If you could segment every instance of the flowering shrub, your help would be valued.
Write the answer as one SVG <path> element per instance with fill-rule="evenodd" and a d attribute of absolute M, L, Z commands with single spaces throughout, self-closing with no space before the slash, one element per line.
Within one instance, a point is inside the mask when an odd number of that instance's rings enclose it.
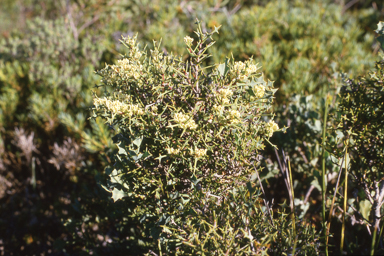
<path fill-rule="evenodd" d="M 183 228 L 190 231 L 197 227 L 184 222 L 189 218 L 199 220 L 197 212 L 205 211 L 209 220 L 215 213 L 214 204 L 231 203 L 229 191 L 233 193 L 248 184 L 255 165 L 258 151 L 263 148 L 265 143 L 280 128 L 270 119 L 267 123 L 264 117 L 272 102 L 275 91 L 272 82 L 266 81 L 253 60 L 238 62 L 228 58 L 223 64 L 205 67 L 201 64 L 209 55 L 206 51 L 215 43 L 212 38 L 213 34 L 218 32 L 218 28 L 211 32 L 203 32 L 199 24 L 196 34 L 198 39 L 196 43 L 188 36 L 184 38 L 187 50 L 191 58 L 185 62 L 181 57 L 163 54 L 160 50 L 160 44 L 154 43 L 155 47 L 149 51 L 141 50 L 134 37 L 123 38 L 122 42 L 128 49 L 128 53 L 114 65 L 109 65 L 97 72 L 102 78 L 100 86 L 105 88 L 105 94 L 101 96 L 94 95 L 94 117 L 101 117 L 117 131 L 113 139 L 119 150 L 114 166 L 106 169 L 111 178 L 107 189 L 112 192 L 114 201 L 125 198 L 133 203 L 131 210 L 132 216 L 139 218 L 149 237 L 159 241 L 159 248 L 175 253 L 180 245 L 180 236 L 185 240 L 184 246 L 193 246 L 188 242 L 187 231 L 179 233 Z M 243 229 L 237 226 L 233 233 L 237 240 L 254 241 L 241 235 Z M 200 245 L 203 250 L 218 250 L 217 246 L 205 242 Z M 244 201 L 238 201 L 237 206 L 253 211 Z M 202 211 L 198 206 L 206 199 L 208 209 Z M 169 226 L 178 227 L 173 236 Z M 270 213 L 264 211 L 255 221 Z M 228 217 L 237 213 L 230 211 Z M 201 234 L 208 231 L 202 227 Z M 225 206 L 221 214 L 225 215 Z"/>
<path fill-rule="evenodd" d="M 115 65 L 108 65 L 98 73 L 102 78 L 102 83 L 110 91 L 102 97 L 94 96 L 95 116 L 103 116 L 109 124 L 120 129 L 115 141 L 120 149 L 119 156 L 124 155 L 127 161 L 120 161 L 127 167 L 131 165 L 141 168 L 147 172 L 154 171 L 159 174 L 158 178 L 165 175 L 174 180 L 170 175 L 181 170 L 185 179 L 193 174 L 197 177 L 213 176 L 211 181 L 202 181 L 206 186 L 210 183 L 231 183 L 234 177 L 250 173 L 250 162 L 247 160 L 263 147 L 264 138 L 268 139 L 278 128 L 274 121 L 264 122 L 260 117 L 270 106 L 274 92 L 271 82 L 266 82 L 258 71 L 259 67 L 251 61 L 239 62 L 230 61 L 210 68 L 204 68 L 200 65 L 207 56 L 206 50 L 214 43 L 211 38 L 212 33 L 197 32 L 199 39 L 196 46 L 192 46 L 192 39 L 188 37 L 184 39 L 192 58 L 184 64 L 180 57 L 162 54 L 159 49 L 159 43 L 149 54 L 140 50 L 136 42 L 136 37 L 125 38 L 124 42 L 129 50 L 128 54 Z M 212 175 L 220 174 L 225 176 L 224 180 Z M 224 148 L 221 142 L 226 142 Z M 229 170 L 229 166 L 236 167 Z M 178 177 L 175 181 L 181 182 Z M 206 155 L 210 158 L 203 159 Z"/>

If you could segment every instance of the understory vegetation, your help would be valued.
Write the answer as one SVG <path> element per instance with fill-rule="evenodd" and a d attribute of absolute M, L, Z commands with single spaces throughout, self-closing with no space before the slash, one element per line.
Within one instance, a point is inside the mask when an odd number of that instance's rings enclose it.
<path fill-rule="evenodd" d="M 378 1 L 265 1 L 261 0 L 147 1 L 102 0 L 58 1 L 5 1 L 0 8 L 0 18 L 3 22 L 0 32 L 0 251 L 2 255 L 338 255 L 384 255 L 382 210 L 384 201 L 383 163 L 384 63 L 384 5 Z"/>

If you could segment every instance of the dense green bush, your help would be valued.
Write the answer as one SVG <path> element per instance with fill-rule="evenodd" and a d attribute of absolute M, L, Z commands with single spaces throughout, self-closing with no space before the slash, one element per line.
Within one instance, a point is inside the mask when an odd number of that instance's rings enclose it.
<path fill-rule="evenodd" d="M 375 244 L 381 243 L 381 232 L 378 241 L 375 234 L 381 231 L 382 206 L 384 202 L 384 184 L 381 170 L 383 169 L 384 159 L 383 131 L 384 95 L 383 87 L 384 67 L 384 62 L 382 60 L 376 63 L 375 70 L 370 72 L 363 76 L 352 79 L 345 78 L 344 82 L 339 95 L 339 103 L 337 111 L 334 115 L 335 133 L 336 140 L 332 147 L 333 152 L 340 158 L 345 154 L 346 167 L 344 171 L 348 174 L 352 182 L 352 186 L 355 191 L 353 198 L 349 202 L 355 209 L 359 209 L 358 217 L 353 216 L 352 221 L 365 225 L 370 225 L 371 229 L 369 233 L 372 241 L 371 254 L 376 250 Z M 380 22 L 376 31 L 379 35 L 378 40 L 381 44 L 381 48 L 384 50 L 383 44 L 384 32 L 384 23 Z"/>
<path fill-rule="evenodd" d="M 283 96 L 277 102 L 286 100 L 285 95 L 295 93 L 302 94 L 319 92 L 322 96 L 326 91 L 335 71 L 334 67 L 345 72 L 361 72 L 372 66 L 373 59 L 371 55 L 367 55 L 371 50 L 374 39 L 373 34 L 365 33 L 359 26 L 355 17 L 341 14 L 342 6 L 322 1 L 309 1 L 304 3 L 300 1 L 272 1 L 264 6 L 255 5 L 241 10 L 230 17 L 221 12 L 209 17 L 208 26 L 215 24 L 223 24 L 222 35 L 212 53 L 215 61 L 222 61 L 230 51 L 236 59 L 248 58 L 252 56 L 260 62 L 267 75 L 274 79 Z M 373 12 L 368 12 L 359 14 L 368 18 Z"/>

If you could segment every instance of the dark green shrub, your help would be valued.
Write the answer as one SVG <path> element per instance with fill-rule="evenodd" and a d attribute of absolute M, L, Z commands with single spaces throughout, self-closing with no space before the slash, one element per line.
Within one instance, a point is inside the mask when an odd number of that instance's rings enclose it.
<path fill-rule="evenodd" d="M 381 235 L 376 242 L 376 236 L 381 229 L 380 225 L 382 206 L 384 202 L 384 184 L 382 180 L 382 175 L 380 171 L 383 167 L 384 161 L 383 129 L 382 118 L 384 111 L 384 95 L 382 81 L 384 74 L 384 64 L 382 60 L 376 63 L 375 70 L 369 72 L 363 76 L 352 79 L 344 77 L 343 85 L 338 96 L 338 104 L 337 111 L 332 115 L 333 129 L 333 140 L 328 142 L 328 150 L 341 160 L 344 156 L 344 173 L 345 171 L 343 200 L 348 200 L 348 207 L 346 208 L 350 214 L 346 215 L 353 225 L 357 223 L 366 226 L 371 226 L 368 232 L 372 241 L 372 245 L 362 244 L 367 242 L 356 234 L 352 235 L 346 232 L 346 241 L 353 239 L 355 244 L 354 247 L 347 243 L 347 250 L 352 253 L 363 252 L 367 253 L 370 246 L 372 256 L 380 242 L 381 244 Z M 377 31 L 379 35 L 379 41 L 380 43 L 384 35 L 383 27 L 384 23 L 381 22 Z M 342 204 L 341 200 L 336 200 L 337 204 Z M 348 180 L 352 181 L 352 184 L 348 184 Z"/>
<path fill-rule="evenodd" d="M 237 58 L 253 57 L 260 61 L 267 75 L 274 79 L 282 94 L 278 101 L 286 100 L 285 94 L 289 95 L 293 93 L 302 94 L 307 93 L 312 94 L 317 92 L 321 95 L 326 92 L 333 75 L 335 65 L 338 70 L 360 72 L 370 67 L 374 59 L 367 53 L 372 51 L 371 46 L 374 41 L 373 34 L 366 34 L 360 29 L 355 17 L 351 15 L 342 15 L 340 5 L 319 1 L 271 1 L 265 6 L 254 6 L 242 9 L 237 13 L 230 17 L 220 13 L 209 18 L 212 24 L 218 23 L 223 25 L 222 35 L 213 52 L 215 62 L 222 60 L 229 51 Z M 369 16 L 366 12 L 364 15 Z"/>

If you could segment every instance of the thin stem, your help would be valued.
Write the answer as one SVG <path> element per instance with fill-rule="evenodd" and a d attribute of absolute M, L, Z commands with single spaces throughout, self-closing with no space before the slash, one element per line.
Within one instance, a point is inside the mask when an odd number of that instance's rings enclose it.
<path fill-rule="evenodd" d="M 263 188 L 261 180 L 259 176 L 258 170 L 256 168 L 254 164 L 253 165 L 253 166 L 255 170 L 259 183 L 261 189 L 265 199 L 263 199 L 264 201 L 264 203 L 268 212 L 268 214 L 270 218 L 272 226 L 274 226 L 273 222 L 273 218 L 271 214 L 271 211 L 269 207 L 269 203 L 267 201 L 266 195 Z"/>
<path fill-rule="evenodd" d="M 342 159 L 342 163 L 341 161 L 339 172 L 333 197 L 332 201 L 328 218 L 328 221 L 326 231 L 326 244 L 325 242 L 326 248 L 326 253 L 328 253 L 328 244 L 330 227 L 331 223 L 331 219 L 333 214 L 333 212 L 336 196 L 339 186 L 340 179 L 341 177 L 343 164 L 345 159 L 345 154 L 343 158 Z"/>
<path fill-rule="evenodd" d="M 293 185 L 292 174 L 290 165 L 290 161 L 288 157 L 288 164 L 289 176 L 289 180 L 291 191 L 292 199 L 292 206 L 291 210 L 293 217 L 292 215 L 293 234 L 295 238 L 294 251 L 295 249 L 297 240 L 296 233 L 296 228 L 295 224 L 296 216 L 295 212 L 294 197 L 294 192 Z M 294 256 L 294 253 L 293 254 Z"/>
<path fill-rule="evenodd" d="M 348 180 L 348 176 L 347 161 L 344 162 L 345 166 L 345 178 L 344 191 L 344 195 L 343 214 L 342 229 L 341 233 L 340 250 L 341 255 L 343 253 L 344 245 L 345 224 L 345 218 L 347 210 L 347 198 Z M 345 160 L 347 157 L 348 152 L 347 149 L 348 145 L 346 145 L 345 152 Z"/>
<path fill-rule="evenodd" d="M 326 98 L 325 103 L 325 109 L 323 121 L 322 145 L 322 217 L 323 227 L 327 226 L 326 225 L 326 218 L 325 214 L 326 204 L 326 184 L 325 180 L 326 172 L 325 150 L 326 132 L 327 117 L 328 111 L 328 101 Z M 328 256 L 328 247 L 327 243 L 328 239 L 326 237 L 327 230 L 325 229 L 324 228 L 326 246 L 326 250 L 325 252 L 327 256 Z"/>
<path fill-rule="evenodd" d="M 379 238 L 379 240 L 382 236 L 384 225 L 384 223 L 383 223 L 380 229 Z M 375 249 L 377 249 L 377 248 L 380 243 L 380 239 L 378 244 L 377 242 L 376 246 L 375 244 Z"/>
<path fill-rule="evenodd" d="M 372 256 L 374 255 L 375 247 L 376 238 L 377 232 L 377 228 L 375 224 L 373 235 L 372 238 L 371 248 L 370 255 Z"/>

